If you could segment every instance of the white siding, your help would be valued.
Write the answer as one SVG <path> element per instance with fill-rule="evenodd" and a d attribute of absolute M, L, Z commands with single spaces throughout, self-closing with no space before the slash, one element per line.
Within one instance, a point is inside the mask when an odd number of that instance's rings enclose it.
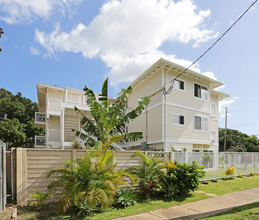
<path fill-rule="evenodd" d="M 188 77 L 184 75 L 182 75 L 178 78 L 185 81 L 185 89 L 184 91 L 173 89 L 171 93 L 167 95 L 167 102 L 170 103 L 177 104 L 183 106 L 194 108 L 198 110 L 206 111 L 210 112 L 210 105 L 209 101 L 203 100 L 199 98 L 194 97 L 194 83 L 195 83 L 206 86 L 207 86 L 209 90 L 208 84 L 207 84 L 198 80 L 194 80 L 193 78 Z M 173 77 L 175 77 L 180 73 L 173 71 L 169 71 L 166 76 L 167 88 L 169 88 L 170 84 L 171 80 L 172 82 Z"/>

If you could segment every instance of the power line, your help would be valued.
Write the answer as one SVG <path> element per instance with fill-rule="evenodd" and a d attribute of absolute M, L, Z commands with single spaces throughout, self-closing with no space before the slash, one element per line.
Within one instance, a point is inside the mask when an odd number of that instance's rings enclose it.
<path fill-rule="evenodd" d="M 239 16 L 237 20 L 221 35 L 206 51 L 201 55 L 191 64 L 186 68 L 172 80 L 172 83 L 168 90 L 166 92 L 165 84 L 163 87 L 163 94 L 165 95 L 171 93 L 175 80 L 188 70 L 191 67 L 196 63 L 208 52 L 226 35 L 235 25 L 249 10 L 253 7 L 258 0 L 255 0 L 245 11 L 241 16 Z"/>

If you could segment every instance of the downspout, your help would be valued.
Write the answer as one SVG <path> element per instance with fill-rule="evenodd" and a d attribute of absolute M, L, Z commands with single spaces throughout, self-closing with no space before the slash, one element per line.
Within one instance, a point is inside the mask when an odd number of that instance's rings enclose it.
<path fill-rule="evenodd" d="M 164 129 L 164 137 L 165 135 L 164 142 L 164 151 L 168 150 L 167 149 L 167 102 L 166 93 L 164 96 L 164 120 L 165 120 L 164 123 L 165 128 Z M 167 72 L 170 70 L 168 68 L 168 71 L 164 72 L 164 83 L 166 89 L 167 76 Z"/>
<path fill-rule="evenodd" d="M 164 106 L 165 96 L 163 92 L 165 91 L 162 91 L 162 141 L 164 145 L 164 150 L 165 148 L 165 134 L 164 136 L 165 132 L 165 125 L 164 127 L 165 119 L 165 115 L 163 114 L 165 114 L 164 110 Z M 164 80 L 164 75 L 165 77 L 164 70 L 165 67 L 163 65 L 162 72 L 162 84 L 163 88 L 165 87 Z"/>

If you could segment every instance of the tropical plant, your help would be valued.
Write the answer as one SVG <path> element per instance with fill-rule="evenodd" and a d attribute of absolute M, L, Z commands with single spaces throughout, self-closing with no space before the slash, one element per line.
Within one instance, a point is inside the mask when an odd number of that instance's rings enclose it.
<path fill-rule="evenodd" d="M 81 203 L 80 202 L 78 209 L 79 209 L 78 216 L 91 216 L 96 209 L 94 209 L 90 208 L 87 202 L 85 201 Z"/>
<path fill-rule="evenodd" d="M 128 112 L 127 105 L 127 99 L 128 95 L 132 92 L 132 88 L 123 89 L 119 95 L 114 102 L 110 102 L 108 96 L 108 77 L 104 82 L 102 88 L 102 93 L 97 97 L 92 90 L 85 86 L 84 90 L 87 97 L 87 102 L 90 108 L 92 119 L 90 119 L 83 114 L 79 109 L 75 107 L 75 110 L 81 114 L 82 118 L 81 123 L 83 126 L 83 131 L 76 131 L 76 136 L 83 140 L 86 146 L 100 146 L 103 150 L 107 150 L 110 146 L 116 142 L 125 141 L 135 141 L 142 138 L 143 135 L 142 132 L 137 132 L 125 133 L 125 125 L 139 116 L 149 103 L 150 101 L 148 97 L 145 97 L 138 100 L 138 106 L 134 109 Z"/>
<path fill-rule="evenodd" d="M 225 170 L 225 175 L 228 176 L 234 176 L 235 174 L 235 168 L 233 167 L 228 167 L 226 171 Z"/>
<path fill-rule="evenodd" d="M 160 159 L 155 157 L 155 155 L 151 154 L 150 153 L 150 157 L 141 152 L 136 152 L 133 156 L 138 156 L 143 160 L 143 164 L 140 166 L 129 168 L 129 171 L 136 175 L 136 181 L 139 192 L 145 195 L 147 199 L 150 199 L 151 194 L 157 191 L 161 188 L 160 186 L 159 177 L 163 167 L 163 161 Z"/>
<path fill-rule="evenodd" d="M 36 190 L 34 190 L 34 193 L 30 195 L 30 200 L 31 198 L 30 205 L 36 207 L 37 210 L 41 210 L 44 206 L 46 203 L 46 201 L 49 195 L 48 193 L 40 192 Z"/>
<path fill-rule="evenodd" d="M 200 179 L 202 179 L 205 175 L 204 167 L 199 165 L 196 161 L 192 161 L 192 163 L 181 163 L 177 160 L 174 160 L 165 165 L 166 171 L 162 173 L 160 177 L 161 185 L 161 191 L 165 196 L 166 197 L 170 198 L 183 196 L 187 195 L 190 191 L 194 191 L 198 188 Z"/>
<path fill-rule="evenodd" d="M 48 177 L 54 174 L 58 174 L 58 176 L 49 186 L 49 191 L 55 193 L 57 202 L 56 207 L 65 211 L 70 207 L 76 207 L 80 209 L 80 206 L 84 205 L 92 209 L 99 208 L 102 212 L 113 203 L 115 193 L 117 190 L 119 185 L 127 185 L 126 178 L 130 178 L 134 184 L 134 180 L 131 174 L 125 171 L 116 171 L 116 164 L 113 164 L 115 154 L 110 151 L 96 151 L 94 152 L 86 152 L 84 157 L 73 162 L 68 160 L 64 168 L 55 169 L 49 172 Z"/>
<path fill-rule="evenodd" d="M 137 203 L 136 202 L 137 197 L 133 190 L 130 188 L 124 188 L 126 189 L 121 188 L 119 192 L 117 192 L 115 196 L 115 200 L 114 207 L 119 208 L 125 208 L 129 206 L 132 206 Z"/>
<path fill-rule="evenodd" d="M 161 186 L 161 191 L 164 195 L 165 197 L 169 198 L 173 198 L 175 195 L 175 193 L 177 185 L 175 184 L 177 180 L 176 174 L 175 176 L 173 172 L 170 172 L 174 169 L 177 169 L 177 166 L 173 163 L 170 161 L 169 163 L 164 166 L 164 168 L 166 168 L 165 172 L 161 172 L 160 175 L 160 181 L 162 188 Z"/>
<path fill-rule="evenodd" d="M 76 139 L 75 139 L 72 145 L 72 149 L 82 149 L 81 146 Z"/>

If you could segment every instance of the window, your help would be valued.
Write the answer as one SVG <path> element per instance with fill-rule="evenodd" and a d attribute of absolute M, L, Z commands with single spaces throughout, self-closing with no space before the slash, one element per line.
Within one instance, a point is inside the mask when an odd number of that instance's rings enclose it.
<path fill-rule="evenodd" d="M 217 115 L 217 108 L 215 103 L 211 103 L 211 114 L 216 115 Z"/>
<path fill-rule="evenodd" d="M 211 142 L 215 142 L 216 140 L 216 132 L 212 131 L 211 132 Z"/>
<path fill-rule="evenodd" d="M 194 83 L 194 95 L 195 97 L 200 98 L 204 100 L 208 100 L 208 88 L 204 86 L 202 86 L 198 84 Z"/>
<path fill-rule="evenodd" d="M 184 81 L 177 79 L 175 79 L 174 84 L 174 88 L 180 90 L 184 90 Z"/>
<path fill-rule="evenodd" d="M 173 124 L 178 125 L 184 125 L 185 124 L 184 120 L 184 116 L 182 115 L 177 114 L 173 114 Z"/>
<path fill-rule="evenodd" d="M 197 116 L 195 116 L 194 119 L 194 129 L 197 130 L 204 131 L 208 131 L 208 119 L 206 118 L 201 117 Z"/>

